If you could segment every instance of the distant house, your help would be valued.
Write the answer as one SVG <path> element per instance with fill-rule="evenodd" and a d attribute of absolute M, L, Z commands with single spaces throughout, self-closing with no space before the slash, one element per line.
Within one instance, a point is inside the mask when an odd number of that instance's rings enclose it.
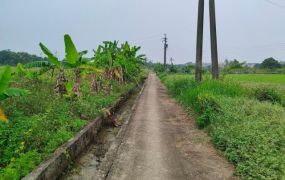
<path fill-rule="evenodd" d="M 244 65 L 250 68 L 254 68 L 258 63 L 247 63 Z"/>

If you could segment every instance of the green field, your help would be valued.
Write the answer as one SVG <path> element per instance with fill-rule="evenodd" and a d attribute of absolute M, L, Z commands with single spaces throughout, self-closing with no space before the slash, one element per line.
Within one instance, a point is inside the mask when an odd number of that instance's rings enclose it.
<path fill-rule="evenodd" d="M 284 75 L 230 75 L 223 81 L 216 81 L 206 80 L 201 83 L 197 83 L 193 80 L 193 76 L 185 75 L 162 75 L 161 79 L 168 88 L 170 94 L 174 96 L 183 106 L 193 109 L 197 115 L 196 123 L 199 128 L 204 129 L 208 132 L 214 145 L 225 154 L 223 155 L 236 166 L 236 174 L 243 179 L 285 179 L 285 120 L 284 95 L 280 90 L 275 88 L 272 84 L 283 86 L 283 79 Z M 249 83 L 254 84 L 254 86 L 244 85 Z"/>
<path fill-rule="evenodd" d="M 230 74 L 232 75 L 226 75 L 226 79 L 234 81 L 245 82 L 262 83 L 268 83 L 272 84 L 285 85 L 285 75 L 283 74 L 242 74 L 236 75 Z"/>
<path fill-rule="evenodd" d="M 246 83 L 250 83 L 251 82 L 255 84 L 257 83 L 260 84 L 267 84 L 280 85 L 278 86 L 284 85 L 285 87 L 285 74 L 227 74 L 227 75 L 220 77 L 224 80 L 228 80 L 236 82 Z M 204 79 L 208 80 L 212 77 L 208 74 L 204 76 Z M 176 77 L 182 76 L 181 77 L 186 76 L 183 74 L 177 74 Z M 194 75 L 188 75 L 188 77 L 190 77 L 194 79 Z"/>

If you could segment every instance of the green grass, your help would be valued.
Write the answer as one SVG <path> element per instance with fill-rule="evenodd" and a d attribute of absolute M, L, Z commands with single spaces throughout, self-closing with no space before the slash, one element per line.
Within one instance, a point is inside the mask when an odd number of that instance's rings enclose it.
<path fill-rule="evenodd" d="M 170 92 L 180 103 L 186 107 L 191 107 L 197 114 L 197 124 L 199 128 L 205 128 L 212 140 L 215 146 L 224 153 L 225 157 L 236 166 L 236 174 L 243 179 L 285 179 L 285 110 L 283 106 L 283 96 L 277 90 L 262 86 L 251 88 L 243 86 L 243 83 L 237 83 L 231 80 L 219 81 L 214 81 L 206 80 L 201 83 L 194 82 L 193 77 L 178 75 L 161 76 L 162 81 L 166 84 Z M 262 89 L 257 91 L 256 88 Z"/>
<path fill-rule="evenodd" d="M 53 89 L 55 81 L 46 75 L 37 80 L 30 80 L 23 78 L 17 78 L 12 84 L 13 87 L 19 87 L 30 91 L 30 95 L 23 97 L 17 97 L 5 100 L 0 105 L 4 110 L 9 119 L 9 123 L 0 123 L 0 180 L 20 179 L 26 175 L 42 161 L 45 159 L 61 145 L 66 142 L 78 132 L 91 120 L 95 119 L 101 112 L 102 108 L 109 107 L 123 94 L 135 86 L 134 82 L 122 85 L 113 82 L 113 91 L 109 94 L 102 93 L 98 95 L 90 93 L 89 81 L 87 77 L 83 77 L 82 88 L 82 97 L 77 100 L 71 100 L 67 98 L 59 97 L 54 93 Z"/>
<path fill-rule="evenodd" d="M 226 75 L 226 79 L 234 81 L 245 82 L 263 83 L 268 83 L 272 84 L 285 85 L 285 75 L 283 74 L 239 74 L 235 75 L 233 74 L 229 74 L 231 75 Z"/>

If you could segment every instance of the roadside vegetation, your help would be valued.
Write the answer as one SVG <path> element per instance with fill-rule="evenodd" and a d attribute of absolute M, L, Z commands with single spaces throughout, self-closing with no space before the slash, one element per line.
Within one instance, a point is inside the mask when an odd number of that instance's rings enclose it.
<path fill-rule="evenodd" d="M 214 145 L 223 152 L 226 158 L 236 166 L 236 174 L 243 179 L 285 179 L 285 124 L 284 93 L 280 90 L 276 88 L 270 83 L 281 83 L 279 76 L 273 75 L 269 75 L 268 79 L 269 83 L 261 77 L 252 78 L 250 75 L 234 75 L 233 78 L 227 78 L 223 80 L 213 81 L 206 77 L 203 82 L 195 82 L 194 77 L 190 75 L 182 75 L 172 74 L 174 75 L 161 74 L 160 77 L 170 92 L 181 104 L 195 113 L 197 117 L 196 122 L 198 127 L 207 131 Z M 255 82 L 253 86 L 244 85 L 244 81 Z M 258 83 L 262 81 L 261 85 Z"/>
<path fill-rule="evenodd" d="M 0 71 L 0 180 L 20 179 L 25 176 L 52 153 L 61 145 L 66 142 L 78 132 L 90 121 L 94 119 L 99 115 L 106 112 L 106 108 L 110 107 L 123 94 L 138 84 L 145 73 L 142 68 L 145 59 L 144 55 L 138 55 L 140 47 L 130 46 L 127 42 L 120 45 L 118 42 L 105 42 L 96 49 L 92 58 L 86 58 L 87 51 L 78 51 L 68 34 L 64 38 L 66 57 L 62 60 L 58 59 L 44 44 L 40 43 L 40 47 L 47 58 L 23 64 L 19 64 L 15 67 L 2 67 Z"/>

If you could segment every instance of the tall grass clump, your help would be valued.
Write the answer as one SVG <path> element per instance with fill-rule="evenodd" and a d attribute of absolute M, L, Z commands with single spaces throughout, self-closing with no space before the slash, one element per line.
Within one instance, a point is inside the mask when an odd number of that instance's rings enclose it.
<path fill-rule="evenodd" d="M 180 76 L 170 75 L 161 79 L 168 88 L 170 93 L 183 105 L 194 110 L 197 115 L 196 121 L 199 128 L 204 128 L 209 134 L 214 144 L 219 150 L 223 151 L 226 158 L 236 166 L 236 174 L 243 179 L 285 179 L 285 108 L 281 106 L 283 101 L 283 96 L 274 89 L 263 88 L 245 89 L 239 84 L 228 81 L 211 81 L 207 80 L 197 84 L 193 79 L 186 76 Z"/>
<path fill-rule="evenodd" d="M 250 94 L 251 95 L 255 98 L 260 101 L 266 101 L 270 102 L 274 104 L 280 104 L 284 106 L 285 100 L 285 99 L 284 95 L 277 90 L 271 87 L 262 86 L 260 87 L 253 88 Z"/>
<path fill-rule="evenodd" d="M 195 110 L 196 113 L 200 115 L 197 119 L 197 124 L 199 128 L 204 128 L 208 126 L 214 118 L 213 118 L 216 112 L 222 112 L 220 106 L 217 102 L 217 95 L 221 95 L 229 97 L 234 97 L 241 96 L 245 95 L 245 91 L 239 84 L 228 82 L 217 81 L 213 81 L 207 80 L 200 83 L 195 82 L 195 80 L 186 76 L 180 75 L 173 75 L 162 78 L 162 80 L 168 88 L 170 93 L 179 100 L 179 102 L 186 106 L 191 107 Z"/>

